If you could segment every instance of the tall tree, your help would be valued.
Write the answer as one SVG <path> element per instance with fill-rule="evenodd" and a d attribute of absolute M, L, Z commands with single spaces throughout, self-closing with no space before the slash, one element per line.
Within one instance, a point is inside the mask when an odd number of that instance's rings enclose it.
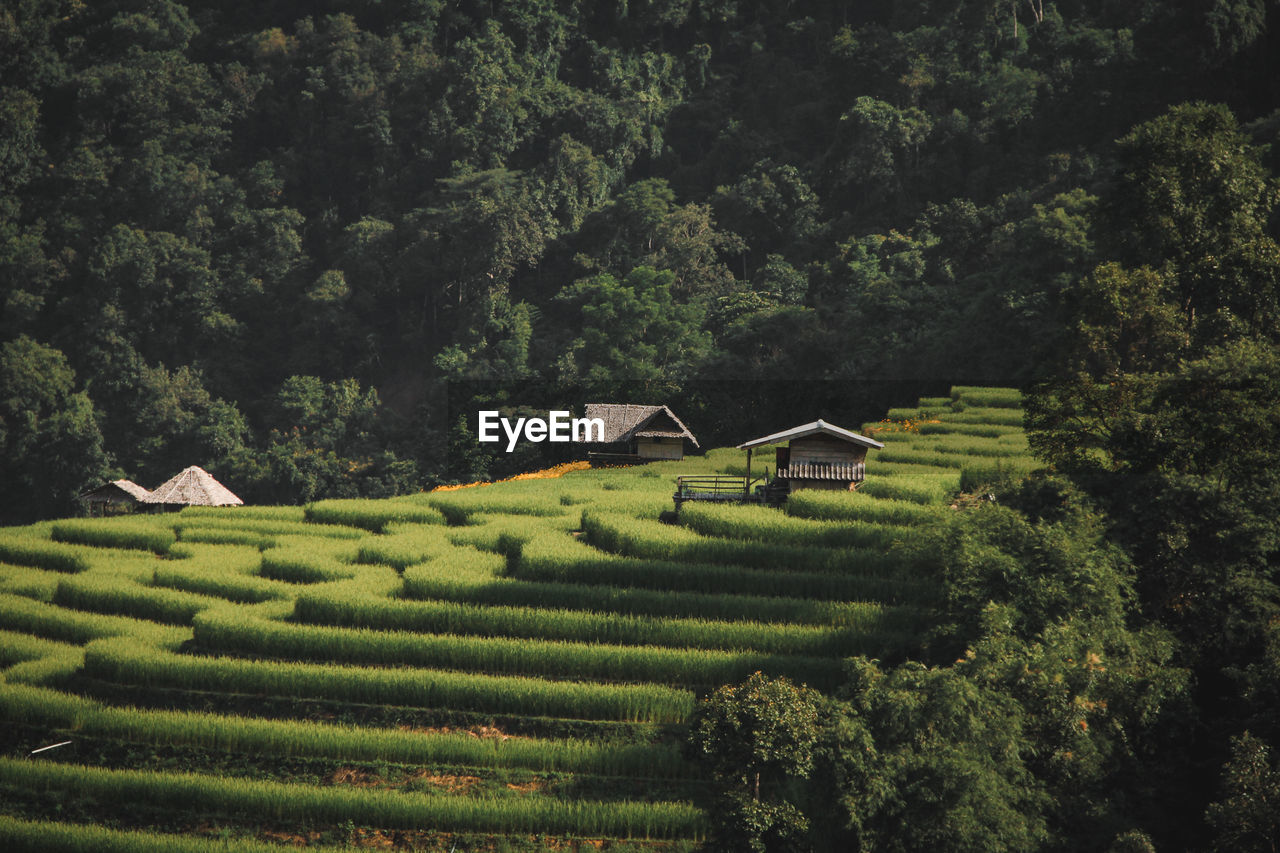
<path fill-rule="evenodd" d="M 89 395 L 75 389 L 75 375 L 63 353 L 23 335 L 4 344 L 0 352 L 0 467 L 6 487 L 0 495 L 0 514 L 8 521 L 27 520 L 54 515 L 74 514 L 77 509 L 75 497 L 105 475 L 107 459 Z"/>

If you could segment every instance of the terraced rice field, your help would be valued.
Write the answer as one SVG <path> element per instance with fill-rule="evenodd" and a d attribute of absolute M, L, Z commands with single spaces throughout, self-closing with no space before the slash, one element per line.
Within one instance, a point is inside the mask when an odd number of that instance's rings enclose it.
<path fill-rule="evenodd" d="M 382 501 L 325 501 L 303 507 L 254 507 L 62 521 L 0 530 L 0 850 L 279 850 L 281 845 L 439 850 L 574 849 L 691 850 L 705 833 L 706 784 L 679 752 L 684 722 L 702 694 L 759 670 L 829 690 L 840 682 L 842 658 L 859 653 L 886 658 L 908 652 L 927 615 L 929 589 L 914 573 L 906 545 L 949 513 L 952 495 L 997 473 L 1030 469 L 1016 391 L 962 388 L 888 417 L 911 420 L 910 431 L 867 424 L 887 446 L 868 460 L 868 479 L 859 492 L 797 494 L 784 509 L 689 504 L 676 525 L 664 523 L 676 474 L 731 473 L 743 463 L 735 449 L 648 467 L 597 470 Z"/>

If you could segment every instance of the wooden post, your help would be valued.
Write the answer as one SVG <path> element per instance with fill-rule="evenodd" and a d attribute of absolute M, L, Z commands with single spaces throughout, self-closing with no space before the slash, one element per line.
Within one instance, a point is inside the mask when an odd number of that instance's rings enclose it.
<path fill-rule="evenodd" d="M 752 448 L 748 447 L 747 452 L 746 475 L 744 485 L 744 499 L 750 494 L 751 473 L 751 468 Z"/>

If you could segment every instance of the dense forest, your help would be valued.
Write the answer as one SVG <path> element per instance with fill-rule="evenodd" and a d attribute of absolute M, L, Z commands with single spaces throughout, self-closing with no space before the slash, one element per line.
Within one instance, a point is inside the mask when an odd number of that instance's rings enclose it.
<path fill-rule="evenodd" d="M 549 383 L 566 404 L 611 393 L 626 378 L 657 400 L 691 378 L 1032 382 L 1066 357 L 1076 319 L 1072 289 L 1102 262 L 1160 265 L 1168 253 L 1205 250 L 1228 229 L 1267 228 L 1273 197 L 1261 188 L 1239 224 L 1220 198 L 1187 215 L 1196 243 L 1173 243 L 1126 170 L 1194 169 L 1196 156 L 1233 156 L 1252 165 L 1240 177 L 1256 181 L 1275 164 L 1248 143 L 1271 141 L 1280 128 L 1275 7 L 1260 0 L 1185 3 L 1025 2 L 748 3 L 744 2 L 486 3 L 398 0 L 343 3 L 12 0 L 0 9 L 0 340 L 4 516 L 15 520 L 71 511 L 79 489 L 106 476 L 127 476 L 151 487 L 189 463 L 206 466 L 248 500 L 294 503 L 335 494 L 377 496 L 505 471 L 455 434 L 466 394 L 510 405 L 509 388 Z M 1207 112 L 1166 113 L 1184 101 L 1223 104 Z M 1164 122 L 1145 136 L 1132 129 L 1143 121 Z M 1197 174 L 1188 192 L 1214 192 Z"/>
<path fill-rule="evenodd" d="M 1280 842 L 1280 592 L 1280 350 L 1280 7 L 1265 1 L 990 0 L 759 3 L 746 0 L 235 2 L 7 0 L 0 14 L 0 517 L 10 521 L 74 512 L 76 494 L 105 477 L 127 476 L 151 487 L 187 464 L 202 464 L 250 502 L 296 503 L 324 496 L 379 496 L 502 473 L 515 462 L 480 452 L 459 417 L 471 402 L 520 405 L 519 388 L 566 401 L 679 394 L 708 413 L 725 410 L 710 388 L 727 379 L 831 389 L 889 380 L 919 388 L 960 379 L 1024 387 L 1033 447 L 1055 470 L 1020 483 L 991 483 L 984 512 L 963 513 L 929 545 L 944 602 L 916 663 L 855 662 L 837 700 L 761 683 L 728 690 L 702 712 L 705 751 L 723 755 L 716 715 L 785 707 L 786 749 L 722 767 L 721 849 L 1276 849 Z"/>

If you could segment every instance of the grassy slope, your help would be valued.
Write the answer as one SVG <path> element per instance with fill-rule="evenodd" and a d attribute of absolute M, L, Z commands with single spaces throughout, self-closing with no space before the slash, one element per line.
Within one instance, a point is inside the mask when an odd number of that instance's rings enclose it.
<path fill-rule="evenodd" d="M 842 656 L 895 654 L 910 646 L 927 602 L 901 546 L 947 515 L 950 495 L 997 472 L 1030 469 L 1015 391 L 974 388 L 889 414 L 900 422 L 864 425 L 887 445 L 868 460 L 869 479 L 859 493 L 805 493 L 780 509 L 690 505 L 677 527 L 660 523 L 678 473 L 729 473 L 742 464 L 737 450 L 640 468 L 597 470 L 382 501 L 330 501 L 305 508 L 265 507 L 60 522 L 0 530 L 0 717 L 7 721 L 0 766 L 0 836 L 35 849 L 153 850 L 180 843 L 202 850 L 288 838 L 336 848 L 379 845 L 397 833 L 407 842 L 465 849 L 542 848 L 541 831 L 569 838 L 622 839 L 645 849 L 685 849 L 704 833 L 699 775 L 679 755 L 680 726 L 701 693 L 760 669 L 826 688 L 837 684 Z M 20 761 L 33 747 L 70 739 L 74 744 Z"/>

